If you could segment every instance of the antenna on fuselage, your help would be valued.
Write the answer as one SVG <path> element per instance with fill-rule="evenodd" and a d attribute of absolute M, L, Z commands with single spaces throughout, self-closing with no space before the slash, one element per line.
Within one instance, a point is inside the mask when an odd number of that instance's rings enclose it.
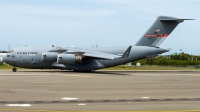
<path fill-rule="evenodd" d="M 10 52 L 10 43 L 8 46 L 8 52 Z"/>

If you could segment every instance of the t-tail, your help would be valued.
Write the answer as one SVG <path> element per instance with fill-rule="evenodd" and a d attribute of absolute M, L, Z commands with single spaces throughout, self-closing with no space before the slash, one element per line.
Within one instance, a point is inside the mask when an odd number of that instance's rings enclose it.
<path fill-rule="evenodd" d="M 170 34 L 176 27 L 177 25 L 185 20 L 194 20 L 192 19 L 182 19 L 166 16 L 159 16 L 154 23 L 141 38 L 135 45 L 138 46 L 153 46 L 157 47 L 161 45 L 161 44 Z"/>

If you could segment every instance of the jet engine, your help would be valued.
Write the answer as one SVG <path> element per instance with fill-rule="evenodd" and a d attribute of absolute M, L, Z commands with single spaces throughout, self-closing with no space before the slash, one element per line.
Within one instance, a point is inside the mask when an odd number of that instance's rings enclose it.
<path fill-rule="evenodd" d="M 42 55 L 42 61 L 45 62 L 55 62 L 57 60 L 57 56 L 58 54 L 54 52 L 43 52 Z"/>
<path fill-rule="evenodd" d="M 74 54 L 58 54 L 57 61 L 58 64 L 75 64 L 77 62 L 81 62 L 82 61 L 82 57 Z"/>

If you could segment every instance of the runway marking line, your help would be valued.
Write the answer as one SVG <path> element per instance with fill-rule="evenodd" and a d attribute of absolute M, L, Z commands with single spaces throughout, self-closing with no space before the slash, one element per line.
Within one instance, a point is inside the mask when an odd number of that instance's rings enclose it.
<path fill-rule="evenodd" d="M 200 74 L 191 74 L 188 76 L 200 76 Z"/>
<path fill-rule="evenodd" d="M 60 99 L 65 100 L 78 100 L 80 98 L 74 98 L 68 97 L 64 97 Z"/>
<path fill-rule="evenodd" d="M 49 101 L 0 101 L 0 104 L 42 104 L 53 103 L 51 104 L 60 103 L 81 103 L 85 102 L 90 103 L 98 102 L 96 103 L 112 102 L 162 102 L 177 101 L 200 101 L 200 98 L 185 98 L 169 99 L 148 99 L 150 98 L 144 99 L 125 99 L 109 100 L 80 100 L 76 98 L 64 97 L 65 100 Z"/>
<path fill-rule="evenodd" d="M 11 108 L 0 108 L 0 111 L 4 111 L 4 112 L 8 111 L 23 112 L 81 112 L 79 111 L 84 112 L 117 112 L 115 111 L 120 112 L 199 112 L 200 110 L 124 110 L 126 111 L 120 110 L 101 110 L 103 111 L 97 110 L 98 111 L 92 110 L 52 110 L 36 109 L 27 109 Z"/>
<path fill-rule="evenodd" d="M 29 104 L 7 104 L 6 106 L 21 107 L 29 107 L 33 105 Z"/>
<path fill-rule="evenodd" d="M 73 77 L 80 77 L 87 78 L 94 77 L 94 76 L 82 75 L 64 75 L 62 76 Z"/>
<path fill-rule="evenodd" d="M 141 97 L 144 99 L 149 99 L 151 97 Z"/>
<path fill-rule="evenodd" d="M 77 105 L 81 106 L 85 106 L 87 104 L 82 104 L 84 103 L 80 104 Z"/>

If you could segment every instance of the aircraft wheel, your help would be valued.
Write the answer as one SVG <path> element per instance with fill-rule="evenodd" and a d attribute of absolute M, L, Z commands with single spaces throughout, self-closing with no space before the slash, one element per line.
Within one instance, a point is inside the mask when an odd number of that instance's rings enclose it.
<path fill-rule="evenodd" d="M 12 69 L 14 73 L 15 72 L 18 70 L 15 68 Z"/>

